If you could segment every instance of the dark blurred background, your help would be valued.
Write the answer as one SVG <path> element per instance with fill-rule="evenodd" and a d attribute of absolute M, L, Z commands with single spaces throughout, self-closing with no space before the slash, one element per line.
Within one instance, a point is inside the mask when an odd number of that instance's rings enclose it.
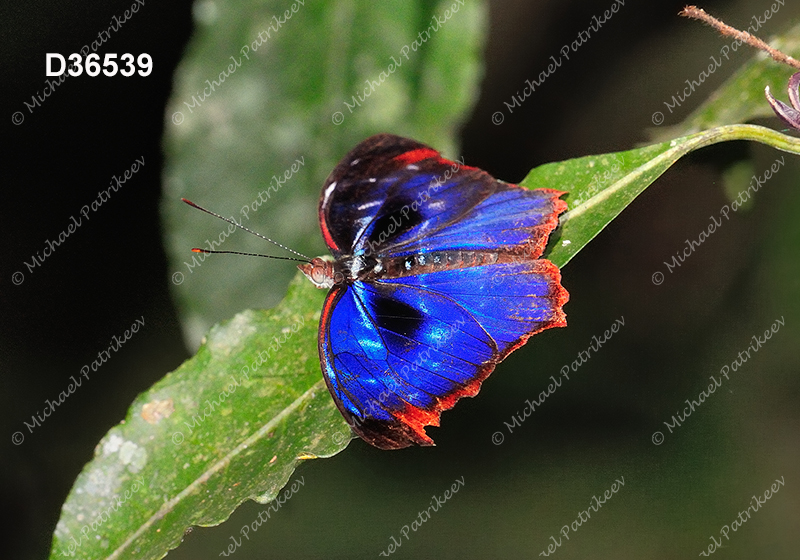
<path fill-rule="evenodd" d="M 787 484 L 725 545 L 728 558 L 797 558 L 800 513 L 800 389 L 798 339 L 800 280 L 800 164 L 788 154 L 785 168 L 758 193 L 752 206 L 733 218 L 658 287 L 650 279 L 689 238 L 695 239 L 725 202 L 724 173 L 744 161 L 759 175 L 781 154 L 764 147 L 738 142 L 704 149 L 670 169 L 564 269 L 569 329 L 543 333 L 501 365 L 479 394 L 443 416 L 443 428 L 429 430 L 438 447 L 386 454 L 357 441 L 337 457 L 301 465 L 305 488 L 237 555 L 242 558 L 357 558 L 377 555 L 429 502 L 462 475 L 466 486 L 396 553 L 416 558 L 539 556 L 559 529 L 621 475 L 627 485 L 558 552 L 561 558 L 668 558 L 697 553 L 776 479 L 784 475 Z M 44 52 L 72 53 L 131 5 L 128 0 L 105 2 L 7 2 L 0 6 L 4 157 L 2 167 L 4 248 L 0 268 L 0 339 L 3 535 L 2 558 L 45 558 L 64 498 L 101 437 L 123 418 L 132 399 L 189 357 L 173 303 L 159 217 L 164 113 L 174 70 L 193 31 L 191 2 L 150 3 L 112 35 L 107 52 L 151 53 L 156 66 L 148 78 L 69 78 L 31 114 L 23 104 L 44 87 Z M 536 164 L 625 149 L 647 142 L 653 113 L 705 67 L 722 43 L 714 31 L 676 16 L 684 2 L 627 0 L 620 12 L 499 127 L 490 118 L 597 14 L 611 6 L 609 0 L 554 1 L 497 0 L 490 2 L 490 28 L 480 97 L 460 136 L 465 161 L 508 181 L 520 181 Z M 736 354 L 782 315 L 787 325 L 725 386 L 659 447 L 650 436 Z M 491 445 L 490 436 L 548 385 L 546 380 L 622 315 L 626 327 L 501 446 Z M 143 315 L 147 325 L 31 433 L 23 426 L 118 334 Z M 69 218 L 141 156 L 147 164 L 32 273 L 22 264 L 69 225 Z M 242 524 L 252 521 L 263 506 L 248 502 L 218 529 L 196 529 L 170 557 L 216 558 Z M 750 57 L 740 51 L 665 121 L 675 125 Z M 751 0 L 705 3 L 704 8 L 743 28 L 773 3 Z M 788 3 L 758 33 L 763 37 L 784 31 L 800 17 L 800 5 Z M 10 441 L 17 430 L 26 437 L 19 446 Z M 16 271 L 25 273 L 20 286 L 11 281 Z M 11 119 L 18 110 L 26 117 L 18 126 Z M 774 118 L 761 124 L 781 128 Z"/>

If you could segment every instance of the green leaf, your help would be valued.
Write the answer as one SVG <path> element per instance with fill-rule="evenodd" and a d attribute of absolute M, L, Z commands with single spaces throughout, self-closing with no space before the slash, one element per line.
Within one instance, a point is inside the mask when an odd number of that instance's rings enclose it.
<path fill-rule="evenodd" d="M 483 21 L 483 9 L 464 7 L 463 20 L 455 17 L 381 86 L 337 128 L 329 119 L 366 79 L 374 79 L 432 13 L 426 2 L 369 3 L 364 0 L 327 6 L 309 2 L 279 29 L 248 63 L 231 75 L 179 125 L 169 123 L 166 142 L 168 188 L 164 209 L 175 266 L 187 279 L 179 296 L 188 310 L 188 332 L 196 332 L 230 306 L 246 307 L 254 296 L 278 298 L 280 277 L 265 274 L 258 261 L 224 265 L 229 276 L 183 267 L 187 247 L 204 244 L 210 223 L 173 201 L 183 195 L 236 217 L 242 204 L 248 204 L 298 157 L 305 163 L 252 216 L 282 232 L 282 241 L 306 251 L 305 239 L 317 238 L 315 214 L 319 185 L 341 155 L 369 134 L 391 127 L 452 154 L 452 132 L 474 96 Z M 352 436 L 323 383 L 317 353 L 317 325 L 324 294 L 296 273 L 286 298 L 271 311 L 246 311 L 211 329 L 197 354 L 134 401 L 125 420 L 102 439 L 65 502 L 54 536 L 51 557 L 159 559 L 178 544 L 190 526 L 219 524 L 246 498 L 264 503 L 276 497 L 302 459 L 331 456 L 346 447 Z M 650 184 L 686 152 L 726 140 L 752 140 L 800 154 L 800 141 L 761 127 L 734 124 L 643 148 L 544 165 L 532 171 L 522 185 L 566 190 L 569 207 L 546 255 L 562 267 Z M 293 5 L 251 3 L 197 4 L 201 27 L 180 70 L 169 115 L 181 109 L 206 79 L 214 79 L 240 45 L 251 42 L 272 16 Z M 739 114 L 753 114 L 767 102 L 753 96 Z M 223 249 L 260 250 L 241 239 Z M 732 99 L 739 93 L 728 87 L 723 95 Z"/>
<path fill-rule="evenodd" d="M 82 471 L 63 509 L 54 538 L 52 558 L 73 555 L 90 558 L 159 558 L 178 544 L 188 526 L 220 524 L 242 502 L 250 497 L 264 503 L 276 497 L 301 459 L 330 456 L 342 450 L 352 438 L 349 427 L 337 411 L 321 378 L 316 346 L 317 327 L 324 294 L 297 273 L 285 300 L 272 311 L 247 311 L 212 329 L 195 357 L 170 374 L 134 402 L 125 421 L 100 440 L 94 460 Z M 748 125 L 722 127 L 666 143 L 615 154 L 586 157 L 538 167 L 523 182 L 524 186 L 572 189 L 565 199 L 572 204 L 548 257 L 562 267 L 640 193 L 681 156 L 700 147 L 728 140 L 749 139 L 800 155 L 800 141 L 766 128 Z M 151 409 L 162 410 L 162 419 Z M 123 499 L 127 492 L 136 498 Z"/>
<path fill-rule="evenodd" d="M 76 480 L 55 531 L 51 557 L 159 559 L 178 544 L 188 527 L 217 525 L 247 498 L 266 503 L 275 498 L 301 460 L 330 456 L 342 450 L 351 439 L 351 430 L 335 407 L 321 377 L 316 348 L 317 326 L 324 294 L 298 274 L 284 302 L 271 311 L 246 311 L 211 329 L 198 353 L 134 401 L 123 423 L 109 431 L 96 447 L 95 456 Z"/>
<path fill-rule="evenodd" d="M 713 129 L 663 143 L 617 153 L 585 157 L 543 165 L 531 171 L 521 184 L 530 188 L 548 187 L 569 192 L 564 198 L 570 209 L 562 216 L 561 226 L 551 237 L 545 256 L 560 267 L 564 266 L 642 192 L 682 156 L 694 150 L 720 142 L 735 140 L 754 140 L 791 153 L 800 154 L 800 141 L 767 128 L 751 125 L 731 125 Z"/>
<path fill-rule="evenodd" d="M 239 0 L 196 3 L 197 31 L 176 74 L 174 92 L 167 109 L 165 127 L 165 189 L 162 207 L 176 299 L 189 346 L 194 349 L 210 326 L 244 308 L 271 307 L 280 301 L 295 268 L 280 262 L 190 253 L 192 246 L 287 256 L 285 252 L 241 231 L 232 236 L 228 226 L 180 203 L 181 196 L 229 217 L 296 250 L 312 256 L 325 252 L 315 214 L 322 184 L 341 157 L 365 137 L 384 131 L 422 140 L 448 153 L 456 153 L 455 135 L 477 96 L 486 23 L 485 3 L 418 0 L 319 2 L 295 0 Z M 440 23 L 454 6 L 459 10 Z"/>
<path fill-rule="evenodd" d="M 765 87 L 769 86 L 774 96 L 786 101 L 787 82 L 792 74 L 798 70 L 775 61 L 763 52 L 758 52 L 680 124 L 652 130 L 655 139 L 672 138 L 727 124 L 742 123 L 758 118 L 775 116 L 765 97 Z M 800 58 L 800 23 L 782 35 L 771 38 L 768 42 L 771 46 L 795 58 Z M 734 52 L 735 42 L 728 37 L 721 38 L 729 48 L 729 52 Z M 736 50 L 753 48 L 742 43 Z M 719 62 L 725 63 L 724 57 L 718 56 Z"/>
<path fill-rule="evenodd" d="M 455 135 L 477 95 L 486 22 L 485 2 L 408 0 L 320 3 L 307 0 L 237 0 L 225 3 L 197 2 L 194 7 L 197 29 L 179 69 L 165 119 L 165 195 L 162 207 L 176 293 L 186 337 L 194 347 L 211 325 L 243 308 L 276 305 L 294 274 L 287 298 L 271 311 L 246 311 L 212 328 L 196 355 L 135 400 L 124 422 L 104 436 L 67 497 L 54 537 L 51 557 L 108 558 L 160 558 L 177 545 L 187 527 L 222 523 L 243 500 L 271 501 L 285 485 L 299 460 L 336 454 L 349 443 L 352 433 L 332 402 L 321 375 L 316 347 L 318 321 L 323 295 L 291 266 L 271 266 L 267 274 L 262 260 L 215 257 L 214 264 L 188 250 L 194 246 L 265 253 L 263 241 L 239 234 L 233 242 L 229 228 L 181 204 L 180 197 L 189 198 L 268 235 L 280 232 L 280 242 L 312 255 L 322 252 L 316 215 L 319 189 L 338 159 L 364 137 L 386 131 L 413 137 L 455 152 Z"/>

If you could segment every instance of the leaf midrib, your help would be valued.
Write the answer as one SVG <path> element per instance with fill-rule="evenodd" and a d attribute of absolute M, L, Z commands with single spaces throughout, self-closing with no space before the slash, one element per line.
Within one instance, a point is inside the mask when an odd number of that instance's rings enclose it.
<path fill-rule="evenodd" d="M 672 140 L 678 145 L 665 151 L 627 174 L 610 186 L 564 214 L 561 223 L 562 228 L 571 220 L 604 202 L 622 190 L 647 172 L 664 165 L 665 162 L 676 161 L 685 154 L 700 148 L 724 141 L 733 140 L 749 140 L 758 142 L 789 153 L 800 154 L 800 139 L 787 136 L 774 130 L 756 125 L 735 124 L 722 126 L 682 138 Z M 562 267 L 568 263 L 578 252 L 566 254 L 566 261 L 557 264 Z M 595 237 L 606 227 L 604 226 L 591 237 Z M 669 164 L 663 170 L 669 169 Z"/>
<path fill-rule="evenodd" d="M 771 145 L 776 148 L 798 153 L 789 146 L 793 146 L 800 151 L 800 140 L 785 142 L 790 138 L 764 127 L 753 125 L 727 125 L 689 136 L 687 140 L 682 142 L 678 139 L 674 140 L 678 145 L 664 152 L 640 166 L 615 183 L 573 209 L 564 214 L 562 220 L 565 222 L 583 213 L 606 200 L 632 182 L 635 178 L 667 161 L 678 159 L 682 155 L 700 147 L 704 147 L 728 139 L 731 135 L 738 139 L 748 139 Z M 771 136 L 777 140 L 782 140 L 787 146 L 783 148 L 766 141 Z"/>
<path fill-rule="evenodd" d="M 228 465 L 238 455 L 267 434 L 281 421 L 297 409 L 307 400 L 313 397 L 315 392 L 323 389 L 324 380 L 319 380 L 301 395 L 277 414 L 267 423 L 217 461 L 176 496 L 167 502 L 145 522 L 116 549 L 106 559 L 111 560 L 118 558 L 131 544 L 154 524 L 170 512 L 185 498 L 193 494 L 198 488 L 215 474 Z"/>

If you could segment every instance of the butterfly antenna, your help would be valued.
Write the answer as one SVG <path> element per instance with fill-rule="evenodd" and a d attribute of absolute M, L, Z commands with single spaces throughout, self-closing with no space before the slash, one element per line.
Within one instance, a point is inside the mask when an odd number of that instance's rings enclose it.
<path fill-rule="evenodd" d="M 297 259 L 292 257 L 286 257 L 269 255 L 250 253 L 241 252 L 235 251 L 225 251 L 207 250 L 200 248 L 192 248 L 192 252 L 210 254 L 232 254 L 248 256 L 252 256 L 276 259 L 283 260 L 289 260 L 299 262 L 312 262 L 301 259 Z"/>
<path fill-rule="evenodd" d="M 271 239 L 235 222 L 235 221 L 200 206 L 184 198 L 180 199 L 191 206 L 206 213 L 216 217 L 275 245 L 281 248 L 306 259 L 301 262 L 311 262 L 310 258 Z M 247 253 L 240 253 L 229 251 L 211 251 L 194 248 L 192 252 L 215 253 L 223 253 L 249 255 L 275 258 L 287 260 L 299 260 L 285 257 L 272 257 L 267 255 L 263 255 Z"/>

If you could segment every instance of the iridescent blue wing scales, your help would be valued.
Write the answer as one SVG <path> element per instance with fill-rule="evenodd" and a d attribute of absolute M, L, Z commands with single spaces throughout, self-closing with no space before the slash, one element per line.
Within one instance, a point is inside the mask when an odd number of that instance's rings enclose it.
<path fill-rule="evenodd" d="M 501 360 L 529 337 L 542 329 L 566 324 L 559 304 L 567 297 L 565 290 L 551 280 L 555 266 L 539 259 L 524 262 L 499 263 L 466 269 L 441 271 L 395 279 L 358 283 L 352 286 L 335 289 L 328 298 L 337 301 L 321 326 L 321 355 L 326 381 L 341 411 L 361 437 L 376 446 L 404 447 L 413 443 L 428 445 L 433 443 L 424 431 L 424 425 L 437 425 L 441 411 L 451 408 L 460 397 L 477 395 L 481 383 Z"/>
<path fill-rule="evenodd" d="M 496 354 L 496 344 L 473 317 L 441 295 L 423 292 L 405 286 L 376 283 L 360 283 L 335 289 L 327 297 L 335 302 L 329 315 L 322 315 L 320 353 L 325 379 L 338 407 L 356 432 L 373 445 L 396 448 L 415 443 L 429 446 L 433 443 L 418 423 L 403 421 L 415 411 L 434 411 L 443 395 L 467 389 L 484 362 Z M 434 423 L 439 414 L 422 413 L 426 424 Z"/>
<path fill-rule="evenodd" d="M 379 135 L 363 142 L 344 158 L 326 181 L 320 205 L 320 220 L 324 238 L 336 258 L 346 254 L 354 255 L 395 256 L 437 250 L 443 247 L 494 250 L 500 247 L 513 247 L 533 258 L 541 255 L 549 234 L 558 224 L 558 215 L 567 205 L 557 197 L 564 193 L 550 189 L 529 190 L 498 181 L 484 171 L 442 158 L 435 150 L 413 141 L 389 135 Z"/>
<path fill-rule="evenodd" d="M 361 143 L 334 170 L 324 186 L 320 206 L 320 220 L 324 239 L 339 263 L 359 256 L 362 262 L 345 282 L 334 285 L 325 302 L 320 325 L 320 357 L 326 382 L 340 411 L 363 439 L 380 448 L 401 448 L 412 444 L 433 445 L 423 427 L 438 424 L 440 415 L 462 397 L 475 395 L 498 362 L 538 331 L 567 324 L 562 308 L 569 296 L 560 283 L 560 272 L 551 262 L 539 259 L 565 205 L 559 198 L 561 192 L 549 189 L 529 190 L 495 180 L 485 172 L 441 158 L 437 151 L 411 140 L 380 134 Z M 448 261 L 448 266 L 428 267 L 426 257 Z M 406 270 L 385 268 L 399 262 L 408 263 Z"/>

